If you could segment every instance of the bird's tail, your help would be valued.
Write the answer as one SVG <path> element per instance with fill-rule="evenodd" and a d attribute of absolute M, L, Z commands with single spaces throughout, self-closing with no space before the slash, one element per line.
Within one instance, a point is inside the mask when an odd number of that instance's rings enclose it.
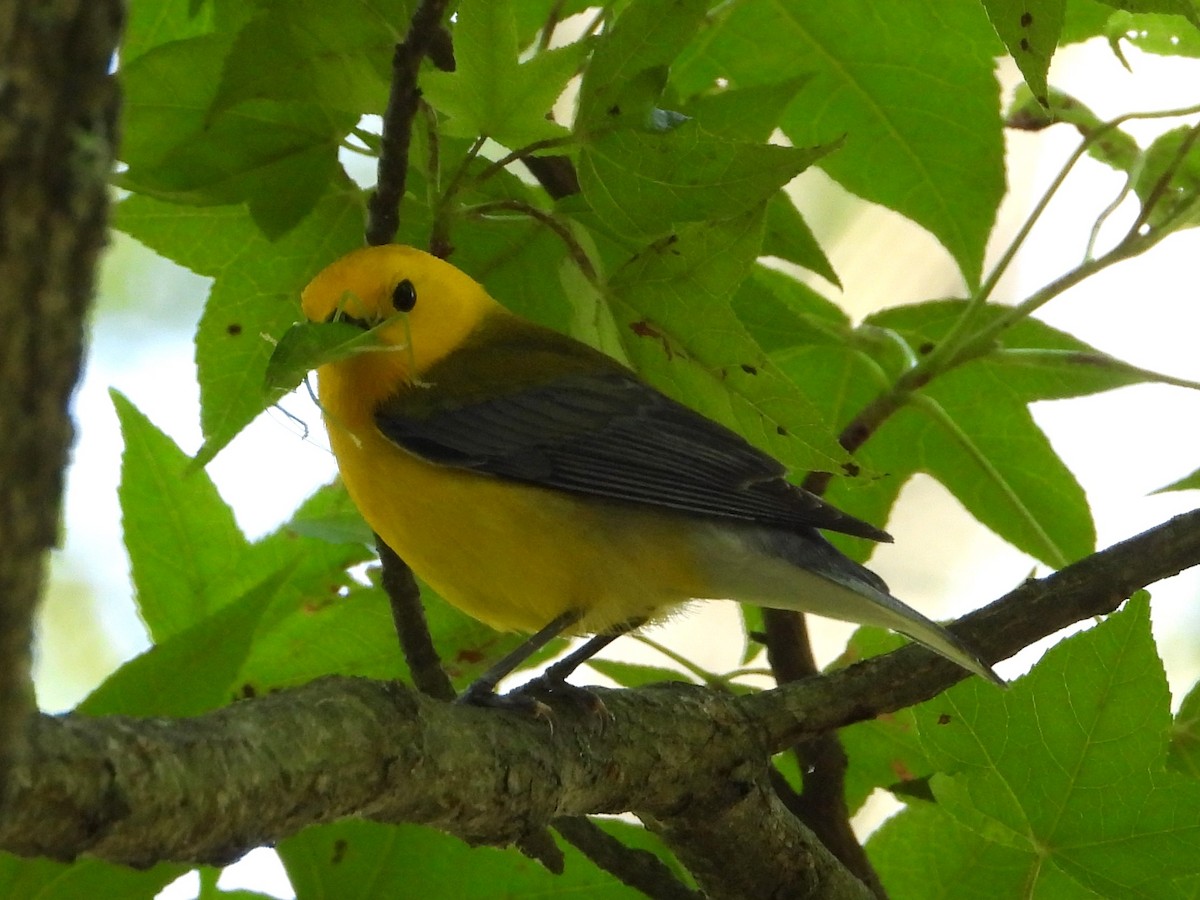
<path fill-rule="evenodd" d="M 814 530 L 792 531 L 760 526 L 731 527 L 726 523 L 714 525 L 706 545 L 716 594 L 771 608 L 796 610 L 855 623 L 884 627 L 903 634 L 970 671 L 1002 686 L 1006 684 L 971 646 L 892 595 L 882 578 L 842 554 Z"/>

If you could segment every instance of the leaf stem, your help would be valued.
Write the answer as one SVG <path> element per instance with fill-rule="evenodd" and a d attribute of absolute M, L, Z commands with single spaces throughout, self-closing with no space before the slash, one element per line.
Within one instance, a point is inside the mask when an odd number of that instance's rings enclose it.
<path fill-rule="evenodd" d="M 522 160 L 538 151 L 571 145 L 576 139 L 572 133 L 559 137 L 549 138 L 534 142 L 511 152 L 492 163 L 472 180 L 475 185 L 481 184 L 514 162 Z"/>
<path fill-rule="evenodd" d="M 708 671 L 697 665 L 689 659 L 679 654 L 662 644 L 640 633 L 634 633 L 633 637 L 638 641 L 655 650 L 707 685 L 725 687 L 728 679 Z"/>
<path fill-rule="evenodd" d="M 500 200 L 467 208 L 463 211 L 469 216 L 484 217 L 494 212 L 506 211 L 519 213 L 535 220 L 544 225 L 556 234 L 564 243 L 572 259 L 585 277 L 594 285 L 599 285 L 599 277 L 587 253 L 575 237 L 568 226 L 551 213 L 519 200 Z"/>
<path fill-rule="evenodd" d="M 434 211 L 429 244 L 431 254 L 443 258 L 447 257 L 453 249 L 450 240 L 450 217 L 451 202 L 459 191 L 470 163 L 476 158 L 487 139 L 487 135 L 480 135 L 475 140 L 454 171 L 446 187 L 437 200 Z"/>
<path fill-rule="evenodd" d="M 1151 211 L 1166 195 L 1172 177 L 1194 143 L 1200 139 L 1200 126 L 1196 127 L 1183 143 L 1174 161 L 1157 183 L 1144 205 L 1143 212 L 1120 243 L 1101 257 L 1087 259 L 971 334 L 971 329 L 1000 279 L 1027 238 L 1031 230 L 1080 158 L 1096 141 L 1128 120 L 1178 117 L 1200 113 L 1200 104 L 1190 107 L 1144 113 L 1129 113 L 1107 122 L 1086 136 L 1060 171 L 1014 239 L 945 338 L 934 349 L 896 379 L 893 385 L 870 402 L 842 431 L 838 440 L 847 451 L 853 453 L 893 414 L 909 402 L 913 395 L 937 377 L 965 363 L 991 352 L 999 335 L 1075 285 L 1116 263 L 1143 254 L 1173 231 L 1171 220 L 1144 234 Z M 831 477 L 830 473 L 811 473 L 804 481 L 805 488 L 816 493 L 824 492 Z"/>

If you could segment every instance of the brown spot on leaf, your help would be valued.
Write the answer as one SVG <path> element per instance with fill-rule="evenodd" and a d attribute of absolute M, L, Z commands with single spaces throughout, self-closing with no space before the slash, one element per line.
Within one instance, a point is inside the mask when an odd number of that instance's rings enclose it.
<path fill-rule="evenodd" d="M 756 367 L 748 364 L 741 364 L 741 369 L 746 373 L 750 375 L 757 375 L 758 371 Z"/>
<path fill-rule="evenodd" d="M 660 339 L 662 336 L 660 332 L 644 320 L 634 322 L 630 323 L 630 328 L 638 337 L 646 337 Z"/>
<path fill-rule="evenodd" d="M 951 721 L 951 715 L 944 713 L 939 716 L 937 720 L 937 724 L 942 725 L 948 725 Z"/>
<path fill-rule="evenodd" d="M 472 665 L 480 663 L 486 658 L 485 654 L 476 649 L 461 649 L 455 656 L 455 661 L 461 663 Z"/>
<path fill-rule="evenodd" d="M 1027 11 L 1022 14 L 1020 21 L 1021 26 L 1027 28 L 1031 26 L 1033 22 L 1033 15 Z"/>
<path fill-rule="evenodd" d="M 645 320 L 641 320 L 630 323 L 629 328 L 639 337 L 649 338 L 658 340 L 661 344 L 664 353 L 669 360 L 674 358 L 674 352 L 665 336 L 656 328 Z"/>
<path fill-rule="evenodd" d="M 241 334 L 243 329 L 241 323 L 231 323 L 226 327 L 227 334 L 231 336 L 237 336 Z"/>

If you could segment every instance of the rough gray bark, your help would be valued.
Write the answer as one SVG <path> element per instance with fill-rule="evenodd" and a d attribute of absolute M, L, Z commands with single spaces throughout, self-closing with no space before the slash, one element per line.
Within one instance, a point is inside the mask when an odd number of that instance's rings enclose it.
<path fill-rule="evenodd" d="M 116 0 L 0 0 L 0 804 L 10 768 L 25 765 L 25 727 L 34 711 L 29 669 L 33 614 L 45 577 L 46 553 L 57 541 L 63 478 L 73 434 L 68 405 L 82 366 L 84 317 L 92 294 L 97 257 L 105 241 L 109 175 L 113 164 L 118 99 L 110 68 L 120 31 L 124 6 Z"/>
<path fill-rule="evenodd" d="M 475 843 L 507 844 L 564 816 L 632 810 L 662 836 L 714 897 L 799 896 L 864 897 L 869 895 L 774 797 L 763 778 L 768 755 L 835 727 L 889 712 L 935 695 L 964 676 L 955 666 L 919 647 L 911 647 L 784 688 L 740 697 L 682 683 L 599 693 L 612 716 L 608 721 L 568 704 L 558 709 L 553 727 L 528 717 L 443 703 L 401 686 L 334 677 L 185 720 L 39 716 L 33 726 L 31 759 L 17 768 L 13 800 L 0 814 L 0 850 L 70 859 L 84 853 L 139 866 L 157 861 L 222 862 L 309 825 L 353 815 L 381 821 L 426 823 Z M 960 622 L 959 630 L 995 660 L 1067 625 L 1115 609 L 1130 592 L 1200 563 L 1200 509 L 1022 587 Z M 719 865 L 703 864 L 720 849 Z"/>

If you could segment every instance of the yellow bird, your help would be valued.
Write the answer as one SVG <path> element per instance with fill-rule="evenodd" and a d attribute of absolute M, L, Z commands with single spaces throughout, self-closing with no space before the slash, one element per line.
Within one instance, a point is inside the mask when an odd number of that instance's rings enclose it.
<path fill-rule="evenodd" d="M 784 466 L 724 427 L 666 397 L 600 351 L 508 312 L 468 275 L 442 260 L 410 247 L 391 245 L 356 250 L 322 270 L 303 291 L 303 312 L 312 322 L 342 320 L 368 329 L 392 318 L 379 332 L 389 351 L 358 354 L 318 368 L 319 394 L 332 448 L 349 494 L 374 532 L 449 602 L 495 629 L 535 634 L 473 685 L 464 697 L 471 703 L 494 704 L 496 682 L 559 633 L 599 635 L 552 673 L 560 679 L 613 636 L 644 622 L 661 619 L 692 599 L 729 598 L 766 607 L 796 610 L 899 631 L 978 675 L 1003 683 L 979 655 L 952 634 L 893 597 L 880 577 L 841 554 L 818 533 L 819 528 L 890 542 L 889 535 L 785 481 Z"/>

